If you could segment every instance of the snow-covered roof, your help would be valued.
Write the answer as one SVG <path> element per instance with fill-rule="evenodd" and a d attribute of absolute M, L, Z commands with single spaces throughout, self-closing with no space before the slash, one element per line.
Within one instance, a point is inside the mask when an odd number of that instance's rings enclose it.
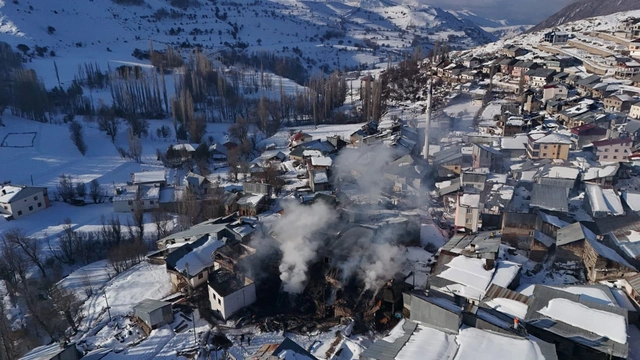
<path fill-rule="evenodd" d="M 182 151 L 183 150 L 189 152 L 195 152 L 195 148 L 193 145 L 186 143 L 188 144 L 177 144 L 171 145 L 171 148 L 174 150 Z"/>
<path fill-rule="evenodd" d="M 594 184 L 586 184 L 585 186 L 589 202 L 592 212 L 601 212 L 616 216 L 624 214 L 624 210 L 620 199 L 613 189 L 603 189 L 599 186 Z"/>
<path fill-rule="evenodd" d="M 160 187 L 154 186 L 142 186 L 140 189 L 140 196 L 141 200 L 159 200 L 160 196 Z"/>
<path fill-rule="evenodd" d="M 515 126 L 523 126 L 524 124 L 524 120 L 522 117 L 516 116 L 511 116 L 513 117 L 509 117 L 506 122 L 506 125 Z"/>
<path fill-rule="evenodd" d="M 598 285 L 582 285 L 578 286 L 563 286 L 553 287 L 560 290 L 573 294 L 580 296 L 580 299 L 600 303 L 609 306 L 617 306 L 615 299 L 611 297 L 612 295 L 610 290 L 606 286 Z"/>
<path fill-rule="evenodd" d="M 22 187 L 9 185 L 2 185 L 4 186 L 0 186 L 0 203 L 9 203 L 12 199 L 15 196 L 23 189 Z"/>
<path fill-rule="evenodd" d="M 580 172 L 580 170 L 576 168 L 569 167 L 563 166 L 551 166 L 548 170 L 544 177 L 550 178 L 573 179 L 575 180 L 578 176 Z"/>
<path fill-rule="evenodd" d="M 323 156 L 321 151 L 312 149 L 310 150 L 304 150 L 303 152 L 303 156 L 306 157 L 321 157 Z"/>
<path fill-rule="evenodd" d="M 445 266 L 448 268 L 437 276 L 461 285 L 458 287 L 452 286 L 448 287 L 460 295 L 468 298 L 481 299 L 492 280 L 495 269 L 487 270 L 484 268 L 486 263 L 484 259 L 469 258 L 465 256 L 456 256 Z"/>
<path fill-rule="evenodd" d="M 521 265 L 517 263 L 504 260 L 500 260 L 497 264 L 493 278 L 492 277 L 491 283 L 505 288 L 509 287 L 519 272 L 521 267 Z"/>
<path fill-rule="evenodd" d="M 524 320 L 526 316 L 528 310 L 528 306 L 522 302 L 506 298 L 500 298 L 498 297 L 485 302 L 485 306 L 486 305 L 493 309 L 511 316 Z"/>
<path fill-rule="evenodd" d="M 610 165 L 602 167 L 591 167 L 584 172 L 583 176 L 583 180 L 592 180 L 609 177 L 614 176 L 617 172 L 619 167 L 618 163 L 614 165 Z"/>
<path fill-rule="evenodd" d="M 640 193 L 626 191 L 624 192 L 623 192 L 622 196 L 626 203 L 632 211 L 640 211 Z"/>
<path fill-rule="evenodd" d="M 507 150 L 526 150 L 526 145 L 528 141 L 526 134 L 521 134 L 513 137 L 503 137 L 501 140 L 501 148 Z"/>
<path fill-rule="evenodd" d="M 134 184 L 154 183 L 159 182 L 166 182 L 166 174 L 164 170 L 158 171 L 146 171 L 134 173 L 132 175 L 132 180 Z"/>
<path fill-rule="evenodd" d="M 460 198 L 460 205 L 468 207 L 477 208 L 479 207 L 480 199 L 480 194 L 463 194 Z"/>
<path fill-rule="evenodd" d="M 256 205 L 266 196 L 263 194 L 249 194 L 240 198 L 237 202 L 238 205 Z"/>
<path fill-rule="evenodd" d="M 213 252 L 224 245 L 224 242 L 213 237 L 209 236 L 207 241 L 200 246 L 187 253 L 187 254 L 177 261 L 175 265 L 175 270 L 182 272 L 186 272 L 187 268 L 190 276 L 195 276 L 206 268 L 212 266 L 214 262 L 212 256 Z M 186 244 L 182 246 L 190 246 Z"/>
<path fill-rule="evenodd" d="M 127 186 L 123 189 L 121 189 L 121 193 L 116 195 L 113 197 L 113 201 L 132 201 L 137 200 L 138 185 L 134 185 L 132 186 Z"/>
<path fill-rule="evenodd" d="M 566 136 L 561 134 L 555 133 L 549 133 L 549 134 L 539 137 L 535 140 L 534 139 L 534 143 L 539 144 L 572 144 L 572 142 L 569 137 Z"/>
<path fill-rule="evenodd" d="M 567 299 L 559 298 L 549 300 L 548 305 L 537 312 L 554 320 L 563 322 L 573 326 L 610 339 L 618 343 L 623 344 L 627 344 L 627 322 L 624 316 L 590 308 L 585 305 Z"/>
<path fill-rule="evenodd" d="M 328 183 L 328 180 L 327 173 L 323 171 L 318 171 L 320 172 L 314 172 L 313 175 L 313 180 L 314 184 L 323 184 Z"/>
<path fill-rule="evenodd" d="M 332 166 L 332 159 L 329 157 L 325 156 L 321 156 L 319 157 L 312 157 L 311 160 L 311 164 L 314 166 L 319 166 L 328 167 Z"/>

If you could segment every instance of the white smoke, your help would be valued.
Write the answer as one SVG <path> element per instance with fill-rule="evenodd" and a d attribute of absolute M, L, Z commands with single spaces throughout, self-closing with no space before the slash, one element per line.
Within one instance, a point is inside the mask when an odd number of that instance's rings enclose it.
<path fill-rule="evenodd" d="M 323 238 L 316 233 L 336 219 L 336 212 L 323 202 L 317 202 L 310 206 L 306 206 L 296 203 L 284 204 L 284 215 L 276 221 L 273 229 L 283 255 L 281 264 L 279 268 L 285 291 L 292 293 L 301 293 L 304 289 L 308 277 L 307 273 L 309 264 L 316 260 L 318 248 L 322 245 Z"/>
<path fill-rule="evenodd" d="M 372 244 L 367 253 L 367 258 L 362 261 L 361 275 L 365 285 L 365 289 L 377 290 L 391 277 L 401 270 L 406 260 L 406 254 L 397 246 L 387 243 Z"/>
<path fill-rule="evenodd" d="M 344 179 L 355 178 L 356 182 L 361 193 L 368 198 L 369 202 L 376 202 L 381 194 L 387 180 L 384 180 L 383 171 L 386 166 L 393 161 L 393 150 L 387 146 L 382 144 L 378 146 L 369 146 L 356 149 L 344 149 L 334 161 L 334 177 L 337 179 Z M 340 183 L 335 186 L 340 186 Z"/>

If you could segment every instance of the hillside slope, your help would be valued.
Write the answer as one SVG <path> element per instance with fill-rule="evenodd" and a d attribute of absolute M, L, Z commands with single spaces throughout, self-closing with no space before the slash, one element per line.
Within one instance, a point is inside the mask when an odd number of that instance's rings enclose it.
<path fill-rule="evenodd" d="M 33 51 L 35 46 L 46 47 L 45 57 L 37 56 L 32 67 L 52 72 L 55 59 L 62 77 L 67 79 L 75 73 L 78 64 L 88 61 L 97 61 L 106 68 L 106 61 L 126 62 L 135 60 L 131 54 L 135 48 L 147 50 L 151 39 L 156 49 L 163 48 L 166 44 L 187 49 L 197 45 L 211 54 L 226 50 L 267 51 L 298 58 L 309 69 L 331 69 L 378 63 L 401 50 L 412 50 L 417 41 L 427 49 L 437 40 L 447 40 L 452 47 L 467 48 L 495 41 L 496 37 L 467 19 L 460 19 L 449 12 L 430 6 L 401 5 L 389 0 L 317 1 L 291 0 L 258 0 L 244 2 L 201 0 L 184 9 L 172 7 L 169 0 L 147 0 L 140 6 L 123 6 L 108 0 L 93 1 L 69 0 L 62 2 L 46 0 L 0 0 L 0 40 L 16 46 L 23 43 Z"/>
<path fill-rule="evenodd" d="M 588 18 L 607 15 L 619 12 L 635 10 L 640 9 L 640 1 L 636 0 L 579 0 L 562 9 L 544 21 L 529 30 L 531 32 L 539 31 L 543 29 L 549 28 L 570 22 Z"/>

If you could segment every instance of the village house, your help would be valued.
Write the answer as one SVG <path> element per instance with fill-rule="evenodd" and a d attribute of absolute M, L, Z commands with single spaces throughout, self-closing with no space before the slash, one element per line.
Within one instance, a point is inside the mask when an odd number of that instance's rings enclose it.
<path fill-rule="evenodd" d="M 213 143 L 215 144 L 210 145 L 208 150 L 211 158 L 214 162 L 223 162 L 227 161 L 227 152 L 228 152 L 227 148 L 222 145 L 218 143 Z"/>
<path fill-rule="evenodd" d="M 166 186 L 167 182 L 166 177 L 166 173 L 163 169 L 158 171 L 145 171 L 133 173 L 131 175 L 131 183 L 134 185 L 152 185 L 161 187 Z"/>
<path fill-rule="evenodd" d="M 630 79 L 636 75 L 640 73 L 640 63 L 639 63 L 633 59 L 629 58 L 616 58 L 616 62 L 615 77 L 622 79 Z"/>
<path fill-rule="evenodd" d="M 592 143 L 594 147 L 597 161 L 601 163 L 620 162 L 626 162 L 631 154 L 631 149 L 633 141 L 631 138 L 618 138 L 616 139 L 610 139 L 595 141 Z"/>
<path fill-rule="evenodd" d="M 511 159 L 515 159 L 525 157 L 527 153 L 526 151 L 528 142 L 528 136 L 525 134 L 521 134 L 511 137 L 505 136 L 501 138 L 501 150 L 503 154 L 507 157 Z"/>
<path fill-rule="evenodd" d="M 206 283 L 210 272 L 213 271 L 215 262 L 212 255 L 217 249 L 225 245 L 224 238 L 219 239 L 213 234 L 206 234 L 192 242 L 183 244 L 172 251 L 165 258 L 167 272 L 170 274 L 171 282 L 175 290 L 180 291 L 188 291 L 200 287 Z"/>
<path fill-rule="evenodd" d="M 116 189 L 116 195 L 112 197 L 113 208 L 115 212 L 133 212 L 137 209 L 141 209 L 144 211 L 151 211 L 160 207 L 160 195 L 161 187 L 152 184 L 150 185 L 130 185 Z"/>
<path fill-rule="evenodd" d="M 497 63 L 497 70 L 501 73 L 506 75 L 511 73 L 515 64 L 519 61 L 513 58 L 508 57 L 503 59 Z"/>
<path fill-rule="evenodd" d="M 576 62 L 575 58 L 571 56 L 559 55 L 553 55 L 545 58 L 545 66 L 550 69 L 553 69 L 559 72 L 562 72 L 561 78 L 554 80 L 560 80 L 569 75 L 561 71 L 566 68 L 573 66 Z"/>
<path fill-rule="evenodd" d="M 484 172 L 463 171 L 460 175 L 459 181 L 461 189 L 474 189 L 480 192 L 484 190 L 488 174 Z"/>
<path fill-rule="evenodd" d="M 568 94 L 568 90 L 566 86 L 561 84 L 555 83 L 551 83 L 543 86 L 543 96 L 542 101 L 545 103 L 550 100 L 558 100 L 558 99 L 562 100 L 567 98 Z"/>
<path fill-rule="evenodd" d="M 629 95 L 623 94 L 616 94 L 618 95 L 612 95 L 604 99 L 605 110 L 612 112 L 621 112 L 630 110 L 633 99 Z"/>
<path fill-rule="evenodd" d="M 640 119 L 640 101 L 634 103 L 630 106 L 629 113 L 629 117 L 633 118 L 634 119 Z"/>
<path fill-rule="evenodd" d="M 549 43 L 553 45 L 560 44 L 566 44 L 569 39 L 569 33 L 553 30 L 552 31 L 545 33 L 543 37 L 543 41 Z"/>
<path fill-rule="evenodd" d="M 596 167 L 591 167 L 582 173 L 582 178 L 583 182 L 593 184 L 604 186 L 612 186 L 617 179 L 617 175 L 619 168 L 619 164 L 614 164 L 610 165 Z"/>
<path fill-rule="evenodd" d="M 503 156 L 500 150 L 491 147 L 483 144 L 474 143 L 472 153 L 473 169 L 483 168 L 487 168 L 491 171 L 501 173 L 503 165 Z"/>
<path fill-rule="evenodd" d="M 587 212 L 594 218 L 625 215 L 621 199 L 614 189 L 610 188 L 603 188 L 596 184 L 585 184 L 585 198 L 583 203 Z"/>
<path fill-rule="evenodd" d="M 256 293 L 256 287 L 253 280 L 239 273 L 234 273 L 224 268 L 220 268 L 210 273 L 208 277 L 208 291 L 210 304 L 214 314 L 225 321 L 242 309 L 256 302 L 257 298 Z"/>
<path fill-rule="evenodd" d="M 291 147 L 295 147 L 306 142 L 308 142 L 312 140 L 312 136 L 308 134 L 301 131 L 295 133 L 289 137 L 289 146 Z"/>
<path fill-rule="evenodd" d="M 261 213 L 266 210 L 268 200 L 266 195 L 260 193 L 256 194 L 250 193 L 244 193 L 236 202 L 238 209 L 238 213 L 242 216 L 255 216 Z"/>
<path fill-rule="evenodd" d="M 591 145 L 593 141 L 596 141 L 605 138 L 607 134 L 607 129 L 598 126 L 594 123 L 586 124 L 574 127 L 570 129 L 572 138 L 576 143 L 578 149 L 582 149 L 585 146 Z"/>
<path fill-rule="evenodd" d="M 329 178 L 326 170 L 322 169 L 316 170 L 308 170 L 309 182 L 309 186 L 312 192 L 316 192 L 329 190 L 330 183 L 329 182 Z"/>
<path fill-rule="evenodd" d="M 511 76 L 515 78 L 520 78 L 521 76 L 525 76 L 525 74 L 531 70 L 536 69 L 540 67 L 540 65 L 534 62 L 530 61 L 521 60 L 516 63 L 513 68 L 513 71 L 511 72 Z"/>
<path fill-rule="evenodd" d="M 574 86 L 578 89 L 578 93 L 582 95 L 586 95 L 591 93 L 591 91 L 592 87 L 601 82 L 601 77 L 597 75 L 591 75 L 587 77 L 582 79 L 578 79 L 573 86 Z"/>
<path fill-rule="evenodd" d="M 514 45 L 507 45 L 502 49 L 502 53 L 505 55 L 513 58 L 525 55 L 528 51 L 527 50 Z"/>
<path fill-rule="evenodd" d="M 481 202 L 481 194 L 472 194 L 466 193 L 464 194 L 458 194 L 456 205 L 455 224 L 458 229 L 463 229 L 470 233 L 477 233 L 482 226 L 481 219 L 481 212 L 484 206 Z"/>
<path fill-rule="evenodd" d="M 8 220 L 17 219 L 47 208 L 51 206 L 46 187 L 39 187 L 19 186 L 8 184 L 2 184 L 0 187 L 0 215 Z"/>
<path fill-rule="evenodd" d="M 467 154 L 463 145 L 456 145 L 433 154 L 428 161 L 437 169 L 441 167 L 457 174 L 461 174 L 461 168 L 472 167 L 472 158 L 471 153 Z"/>
<path fill-rule="evenodd" d="M 167 324 L 171 324 L 174 320 L 172 308 L 172 304 L 169 302 L 150 299 L 146 299 L 133 306 L 134 315 L 147 325 L 149 329 L 149 331 L 160 327 Z"/>
<path fill-rule="evenodd" d="M 537 68 L 530 70 L 525 73 L 525 82 L 533 87 L 542 87 L 551 81 L 552 81 L 554 75 L 556 71 L 552 69 L 544 68 Z"/>
<path fill-rule="evenodd" d="M 602 243 L 593 232 L 580 222 L 576 222 L 562 228 L 557 232 L 556 245 L 556 262 L 570 262 L 581 261 L 585 268 L 588 280 L 592 282 L 598 282 L 603 280 L 618 279 L 631 272 L 635 271 L 635 268 L 613 249 Z"/>
<path fill-rule="evenodd" d="M 527 302 L 527 309 L 524 321 L 525 327 L 528 333 L 543 341 L 554 344 L 559 359 L 591 359 L 595 360 L 626 359 L 629 353 L 629 346 L 627 338 L 627 310 L 617 306 L 612 306 L 594 301 L 590 297 L 563 290 L 564 289 L 540 285 L 535 285 L 534 289 Z"/>
<path fill-rule="evenodd" d="M 482 63 L 482 60 L 479 58 L 474 56 L 463 60 L 463 65 L 468 68 L 471 69 L 476 69 L 480 67 Z"/>
<path fill-rule="evenodd" d="M 543 159 L 558 159 L 567 160 L 572 143 L 572 142 L 567 136 L 552 132 L 530 133 L 528 137 L 527 154 L 529 158 L 534 160 Z"/>
<path fill-rule="evenodd" d="M 621 22 L 619 28 L 624 34 L 622 35 L 626 38 L 632 38 L 634 39 L 640 37 L 640 18 L 629 17 Z"/>
<path fill-rule="evenodd" d="M 187 189 L 197 196 L 199 198 L 203 198 L 210 194 L 213 187 L 213 183 L 203 176 L 190 171 L 185 176 L 184 183 Z"/>

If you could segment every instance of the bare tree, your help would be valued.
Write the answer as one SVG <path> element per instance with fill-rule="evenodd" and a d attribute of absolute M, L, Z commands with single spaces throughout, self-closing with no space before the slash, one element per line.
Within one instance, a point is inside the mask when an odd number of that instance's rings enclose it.
<path fill-rule="evenodd" d="M 120 126 L 121 122 L 116 116 L 114 109 L 102 104 L 98 111 L 97 121 L 98 125 L 100 131 L 104 131 L 110 138 L 113 144 L 115 143 L 115 139 L 118 133 Z"/>
<path fill-rule="evenodd" d="M 152 219 L 155 225 L 156 231 L 156 239 L 159 240 L 169 235 L 170 235 L 172 227 L 172 217 L 166 212 L 160 209 L 156 209 L 156 210 L 152 212 Z"/>
<path fill-rule="evenodd" d="M 81 302 L 73 292 L 61 286 L 56 285 L 48 292 L 54 309 L 63 316 L 69 326 L 73 330 L 73 334 L 76 334 L 78 330 L 77 325 L 77 318 L 80 308 Z"/>
<path fill-rule="evenodd" d="M 121 273 L 138 264 L 144 259 L 147 249 L 142 241 L 135 241 L 130 243 L 123 243 L 111 249 L 108 256 L 108 261 L 110 266 L 115 272 L 117 274 Z"/>
<path fill-rule="evenodd" d="M 123 242 L 125 237 L 121 223 L 119 218 L 116 214 L 107 220 L 104 216 L 101 219 L 101 223 L 102 225 L 99 231 L 99 237 L 102 242 L 104 247 L 109 249 L 119 245 Z"/>
<path fill-rule="evenodd" d="M 18 250 L 16 246 L 10 243 L 3 237 L 1 242 L 3 261 L 1 262 L 3 266 L 2 271 L 2 278 L 7 281 L 7 284 L 17 289 L 21 283 L 23 289 L 28 287 L 27 278 L 27 274 L 29 267 L 29 259 L 25 256 L 23 252 Z"/>
<path fill-rule="evenodd" d="M 144 234 L 144 205 L 142 201 L 135 201 L 132 216 L 135 228 L 135 234 L 134 232 L 131 237 L 137 240 L 142 241 Z M 130 232 L 132 229 L 130 226 Z"/>
<path fill-rule="evenodd" d="M 99 182 L 98 183 L 97 179 L 93 179 L 90 183 L 89 192 L 89 194 L 94 203 L 102 202 L 102 195 Z"/>
<path fill-rule="evenodd" d="M 20 249 L 25 256 L 29 259 L 29 261 L 39 269 L 43 278 L 47 277 L 43 261 L 44 257 L 42 253 L 42 249 L 40 243 L 37 239 L 27 236 L 23 229 L 14 228 L 9 230 L 3 235 L 4 241 Z"/>
<path fill-rule="evenodd" d="M 83 182 L 78 182 L 75 187 L 76 189 L 76 193 L 78 197 L 84 198 L 87 194 L 86 188 L 86 184 Z"/>
<path fill-rule="evenodd" d="M 141 162 L 142 150 L 142 146 L 141 141 L 139 135 L 136 135 L 130 127 L 128 140 L 129 148 L 129 156 L 135 161 L 139 163 Z"/>
<path fill-rule="evenodd" d="M 242 161 L 240 151 L 237 147 L 236 148 L 229 150 L 227 154 L 227 161 L 229 168 L 229 174 L 233 181 L 236 182 L 238 181 L 238 175 L 241 170 L 241 165 Z"/>
<path fill-rule="evenodd" d="M 239 143 L 243 141 L 248 138 L 249 127 L 249 123 L 242 117 L 238 117 L 235 123 L 229 127 L 229 135 Z"/>
<path fill-rule="evenodd" d="M 57 188 L 58 195 L 61 197 L 64 202 L 67 202 L 73 198 L 75 194 L 75 192 L 72 181 L 71 176 L 66 175 L 62 174 L 58 183 Z"/>
<path fill-rule="evenodd" d="M 87 147 L 86 143 L 84 139 L 84 132 L 82 124 L 76 121 L 72 121 L 69 126 L 70 138 L 74 144 L 78 149 L 83 156 L 87 153 Z"/>

